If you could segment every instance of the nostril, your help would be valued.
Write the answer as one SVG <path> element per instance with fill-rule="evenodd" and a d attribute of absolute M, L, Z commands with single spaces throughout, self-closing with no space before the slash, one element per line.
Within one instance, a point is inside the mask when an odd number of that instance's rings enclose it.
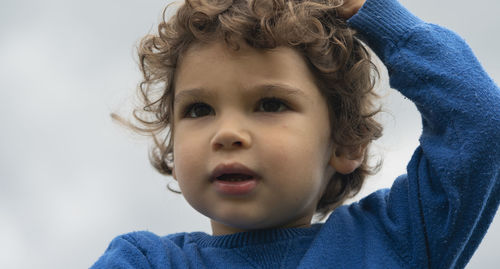
<path fill-rule="evenodd" d="M 211 140 L 211 143 L 214 150 L 227 149 L 237 149 L 249 147 L 251 143 L 250 135 L 243 132 L 227 131 L 218 131 Z"/>

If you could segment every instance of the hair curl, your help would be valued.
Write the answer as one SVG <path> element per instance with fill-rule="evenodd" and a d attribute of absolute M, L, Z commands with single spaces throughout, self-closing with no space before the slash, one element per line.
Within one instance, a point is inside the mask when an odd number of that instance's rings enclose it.
<path fill-rule="evenodd" d="M 337 14 L 337 8 L 342 4 L 342 0 L 188 0 L 178 8 L 175 15 L 166 22 L 165 14 L 170 4 L 164 9 L 162 22 L 158 25 L 158 34 L 144 36 L 138 47 L 139 61 L 143 79 L 138 88 L 140 94 L 142 105 L 132 113 L 138 122 L 131 126 L 137 131 L 151 135 L 155 143 L 150 153 L 151 163 L 161 174 L 172 175 L 173 151 L 172 124 L 174 91 L 173 80 L 177 64 L 187 48 L 195 42 L 205 43 L 222 40 L 231 48 L 239 50 L 238 40 L 242 40 L 252 47 L 258 49 L 270 49 L 280 46 L 287 46 L 293 48 L 302 54 L 315 77 L 317 85 L 327 102 L 329 112 L 330 126 L 335 126 L 336 131 L 331 133 L 331 139 L 336 145 L 353 152 L 366 147 L 382 135 L 382 127 L 373 117 L 381 110 L 374 108 L 373 99 L 377 96 L 373 91 L 378 72 L 371 59 L 370 54 L 355 34 Z M 316 211 L 322 218 L 345 201 L 358 193 L 367 175 L 376 173 L 381 164 L 372 167 L 368 165 L 367 151 L 365 151 L 363 164 L 352 173 L 346 175 L 335 173 L 330 180 L 324 193 L 317 204 Z"/>

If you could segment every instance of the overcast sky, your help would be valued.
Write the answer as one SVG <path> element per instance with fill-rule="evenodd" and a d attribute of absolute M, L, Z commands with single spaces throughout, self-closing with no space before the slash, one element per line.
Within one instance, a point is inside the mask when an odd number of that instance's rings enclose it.
<path fill-rule="evenodd" d="M 0 5 L 0 256 L 0 268 L 86 268 L 93 264 L 104 251 L 113 237 L 122 233 L 147 229 L 161 235 L 177 232 L 202 230 L 210 234 L 209 221 L 190 208 L 181 196 L 168 192 L 165 185 L 171 180 L 156 173 L 148 162 L 147 153 L 149 141 L 122 128 L 111 121 L 109 113 L 115 111 L 127 112 L 123 107 L 133 95 L 140 76 L 136 63 L 134 47 L 139 38 L 154 29 L 167 2 L 158 0 L 118 1 L 76 0 L 28 1 L 1 0 Z M 500 1 L 480 0 L 403 0 L 403 4 L 424 20 L 446 26 L 464 37 L 495 81 L 500 81 L 500 15 Z M 405 172 L 406 164 L 417 144 L 421 128 L 419 115 L 413 105 L 383 84 L 380 91 L 386 95 L 384 116 L 385 134 L 375 145 L 375 150 L 384 157 L 384 167 L 378 175 L 370 179 L 359 196 L 363 196 L 378 188 L 390 186 L 395 177 Z M 500 239 L 500 215 L 495 220 L 468 268 L 498 268 Z"/>

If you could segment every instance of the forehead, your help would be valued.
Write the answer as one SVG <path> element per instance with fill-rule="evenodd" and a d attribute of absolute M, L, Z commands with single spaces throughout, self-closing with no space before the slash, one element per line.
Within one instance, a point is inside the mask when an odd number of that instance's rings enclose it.
<path fill-rule="evenodd" d="M 299 62 L 304 61 L 303 56 L 296 50 L 290 47 L 281 46 L 271 49 L 260 49 L 254 48 L 242 41 L 238 41 L 239 47 L 237 51 L 224 42 L 218 41 L 213 42 L 207 43 L 195 42 L 189 45 L 188 49 L 181 55 L 180 62 L 185 64 L 194 62 L 201 57 L 205 60 L 223 60 L 246 61 L 258 61 L 262 59 L 270 60 L 269 64 L 276 64 L 283 61 L 288 62 L 292 61 Z"/>
<path fill-rule="evenodd" d="M 175 75 L 175 92 L 194 88 L 217 89 L 221 87 L 230 87 L 253 88 L 249 85 L 266 83 L 283 84 L 290 85 L 298 89 L 309 90 L 317 90 L 314 77 L 303 56 L 297 50 L 287 47 L 279 47 L 269 50 L 260 50 L 252 48 L 245 44 L 241 43 L 238 51 L 228 48 L 223 42 L 215 42 L 217 43 L 203 44 L 197 43 L 189 47 L 179 60 Z"/>

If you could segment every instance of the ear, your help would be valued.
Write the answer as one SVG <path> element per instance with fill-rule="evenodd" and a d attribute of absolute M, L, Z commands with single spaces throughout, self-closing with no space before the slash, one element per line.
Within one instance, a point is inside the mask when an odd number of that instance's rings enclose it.
<path fill-rule="evenodd" d="M 367 143 L 366 145 L 362 145 L 357 147 L 337 147 L 333 149 L 332 156 L 329 163 L 338 173 L 346 175 L 351 173 L 355 170 L 362 164 L 365 157 L 365 152 L 367 147 Z"/>

